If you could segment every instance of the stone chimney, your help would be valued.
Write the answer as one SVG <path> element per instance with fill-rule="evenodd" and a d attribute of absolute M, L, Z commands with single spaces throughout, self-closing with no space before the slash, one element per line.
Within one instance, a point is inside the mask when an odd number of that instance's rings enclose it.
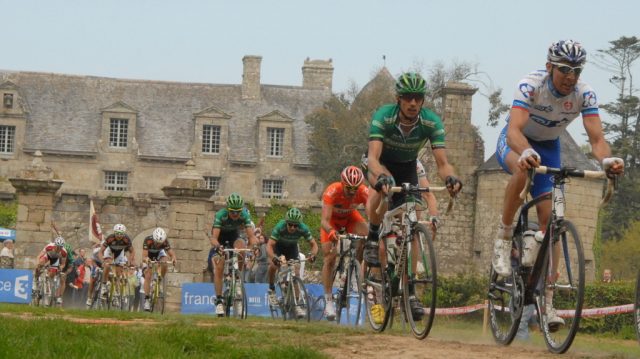
<path fill-rule="evenodd" d="M 261 56 L 256 56 L 248 55 L 243 57 L 243 68 L 242 91 L 242 99 L 247 100 L 261 100 L 260 85 L 260 78 Z"/>
<path fill-rule="evenodd" d="M 332 59 L 326 60 L 310 60 L 308 57 L 304 62 L 302 69 L 303 77 L 303 88 L 314 89 L 325 89 L 331 91 L 332 89 L 332 80 L 333 72 Z"/>

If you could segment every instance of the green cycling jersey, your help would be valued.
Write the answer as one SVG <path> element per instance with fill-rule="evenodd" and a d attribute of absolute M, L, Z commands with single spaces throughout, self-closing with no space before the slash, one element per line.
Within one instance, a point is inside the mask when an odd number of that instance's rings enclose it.
<path fill-rule="evenodd" d="M 398 125 L 398 116 L 400 107 L 396 104 L 387 104 L 379 108 L 372 117 L 370 128 L 369 137 L 370 141 L 383 141 L 383 149 L 380 158 L 381 163 L 396 163 L 407 162 L 416 160 L 419 152 L 426 144 L 429 140 L 432 149 L 445 148 L 445 133 L 443 124 L 439 116 L 432 111 L 426 108 L 422 108 L 420 112 L 419 118 L 414 128 L 406 135 L 401 131 Z"/>
<path fill-rule="evenodd" d="M 229 217 L 229 213 L 228 209 L 224 208 L 216 212 L 216 213 L 213 225 L 214 228 L 220 228 L 220 232 L 233 232 L 252 224 L 251 216 L 249 212 L 246 208 L 243 208 L 241 213 L 239 217 L 235 220 Z"/>
<path fill-rule="evenodd" d="M 287 226 L 286 220 L 283 219 L 279 221 L 273 229 L 270 238 L 277 242 L 279 245 L 289 246 L 297 244 L 300 238 L 303 238 L 308 241 L 311 241 L 312 237 L 309 227 L 305 223 L 300 222 L 296 230 L 291 233 L 288 231 Z"/>

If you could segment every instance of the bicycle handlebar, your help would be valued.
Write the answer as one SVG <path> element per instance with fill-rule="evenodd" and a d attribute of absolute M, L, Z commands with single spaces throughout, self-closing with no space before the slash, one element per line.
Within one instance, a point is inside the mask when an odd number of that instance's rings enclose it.
<path fill-rule="evenodd" d="M 420 187 L 417 185 L 412 185 L 409 183 L 404 183 L 400 186 L 396 186 L 390 187 L 387 195 L 381 201 L 379 205 L 376 210 L 376 214 L 381 215 L 387 210 L 390 199 L 394 193 L 398 193 L 435 192 L 448 191 L 448 188 L 445 186 L 435 187 L 437 186 L 424 187 Z M 447 208 L 445 214 L 448 214 L 452 209 L 455 196 L 450 196 Z"/>
<path fill-rule="evenodd" d="M 607 179 L 607 189 L 600 204 L 601 207 L 608 203 L 612 196 L 614 189 L 617 188 L 617 183 L 618 177 L 617 175 L 612 178 L 608 177 L 605 171 L 580 170 L 569 167 L 556 168 L 544 166 L 540 166 L 538 167 L 529 169 L 526 179 L 525 185 L 519 197 L 524 200 L 526 197 L 533 183 L 533 177 L 537 174 L 550 174 L 560 176 L 564 178 L 573 177 L 595 179 Z"/>

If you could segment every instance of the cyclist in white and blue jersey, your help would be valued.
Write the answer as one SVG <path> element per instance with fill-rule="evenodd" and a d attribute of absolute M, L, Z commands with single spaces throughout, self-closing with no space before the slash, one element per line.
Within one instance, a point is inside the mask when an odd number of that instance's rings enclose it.
<path fill-rule="evenodd" d="M 499 275 L 506 276 L 511 274 L 511 266 L 510 262 L 513 230 L 513 221 L 516 211 L 522 203 L 518 193 L 524 186 L 528 169 L 542 165 L 553 167 L 561 167 L 561 152 L 559 136 L 574 119 L 581 116 L 594 156 L 609 174 L 623 174 L 625 164 L 621 158 L 611 157 L 610 147 L 604 138 L 596 94 L 590 86 L 579 80 L 586 61 L 586 51 L 579 42 L 571 40 L 561 40 L 553 44 L 548 48 L 546 70 L 532 72 L 518 83 L 511 109 L 505 126 L 498 140 L 496 153 L 498 161 L 504 170 L 512 175 L 506 188 L 502 216 L 494 246 L 493 268 Z M 530 193 L 535 197 L 551 190 L 551 181 L 541 176 L 551 177 L 547 175 L 537 175 Z M 551 204 L 549 200 L 538 203 L 537 208 L 540 229 L 545 229 L 550 216 Z M 555 314 L 555 310 L 551 307 L 546 311 L 550 324 L 564 324 L 563 320 Z M 547 298 L 550 304 L 552 298 Z"/>

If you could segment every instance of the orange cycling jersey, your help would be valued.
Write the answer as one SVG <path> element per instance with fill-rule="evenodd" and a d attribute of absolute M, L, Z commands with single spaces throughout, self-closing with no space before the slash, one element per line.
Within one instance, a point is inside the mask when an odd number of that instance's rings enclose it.
<path fill-rule="evenodd" d="M 357 208 L 359 204 L 365 205 L 368 197 L 368 187 L 363 185 L 359 185 L 357 192 L 352 196 L 346 196 L 341 182 L 335 182 L 329 185 L 323 194 L 323 204 L 329 205 L 333 205 L 332 220 L 338 220 L 347 218 Z"/>
<path fill-rule="evenodd" d="M 342 182 L 335 182 L 328 186 L 323 195 L 323 205 L 333 205 L 330 225 L 337 230 L 344 228 L 349 232 L 353 232 L 355 224 L 360 222 L 364 222 L 364 219 L 356 209 L 361 204 L 365 205 L 368 197 L 368 186 L 360 185 L 353 196 L 345 196 Z M 328 233 L 323 229 L 321 229 L 321 243 L 329 242 Z"/>

